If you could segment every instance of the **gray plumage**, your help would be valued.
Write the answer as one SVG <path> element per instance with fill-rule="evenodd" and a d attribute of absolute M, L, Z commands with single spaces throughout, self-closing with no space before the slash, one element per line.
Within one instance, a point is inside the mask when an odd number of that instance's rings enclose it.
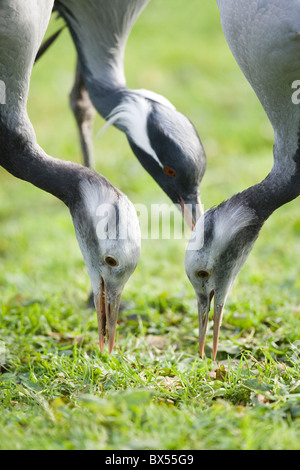
<path fill-rule="evenodd" d="M 263 224 L 277 208 L 297 197 L 300 193 L 300 108 L 292 102 L 293 82 L 300 78 L 300 4 L 297 0 L 217 0 L 220 12 L 222 25 L 226 39 L 238 63 L 260 100 L 269 118 L 274 130 L 274 165 L 268 176 L 260 183 L 234 196 L 214 209 L 207 211 L 197 224 L 186 253 L 186 272 L 194 287 L 198 302 L 199 324 L 199 340 L 200 352 L 203 357 L 206 330 L 211 300 L 214 296 L 214 307 L 213 356 L 216 357 L 219 333 L 225 302 L 235 279 L 247 258 Z"/>
<path fill-rule="evenodd" d="M 117 318 L 121 294 L 125 284 L 137 265 L 140 253 L 140 231 L 136 212 L 129 199 L 110 183 L 107 179 L 93 171 L 80 165 L 49 157 L 37 143 L 35 133 L 26 111 L 31 72 L 36 55 L 49 21 L 54 0 L 2 0 L 0 4 L 0 77 L 6 84 L 6 104 L 0 106 L 0 165 L 15 176 L 29 182 L 61 199 L 67 206 L 71 213 L 78 242 L 91 280 L 97 312 L 100 347 L 103 352 L 106 330 L 109 337 L 109 352 L 113 348 L 115 337 Z M 101 222 L 105 219 L 105 227 Z M 113 233 L 111 237 L 109 230 Z"/>
<path fill-rule="evenodd" d="M 83 130 L 85 113 L 90 114 L 89 99 L 107 122 L 124 132 L 134 153 L 144 167 L 172 200 L 183 208 L 183 204 L 189 204 L 194 206 L 193 220 L 196 221 L 196 210 L 201 211 L 199 186 L 206 168 L 206 157 L 202 144 L 193 124 L 164 97 L 148 90 L 132 90 L 127 87 L 124 72 L 124 56 L 127 39 L 136 20 L 150 0 L 57 0 L 55 4 L 59 12 L 66 21 L 74 41 L 79 59 L 76 81 L 78 85 L 73 88 L 72 101 L 79 126 L 86 161 L 89 165 L 89 155 L 91 151 L 91 118 L 87 115 L 87 129 Z M 84 95 L 84 86 L 88 89 L 89 98 Z M 84 113 L 80 113 L 80 102 Z M 79 105 L 75 104 L 77 95 Z"/>

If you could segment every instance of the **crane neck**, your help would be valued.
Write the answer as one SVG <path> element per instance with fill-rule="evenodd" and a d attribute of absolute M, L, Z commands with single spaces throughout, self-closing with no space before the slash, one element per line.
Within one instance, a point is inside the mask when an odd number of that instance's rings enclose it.
<path fill-rule="evenodd" d="M 85 85 L 89 93 L 90 98 L 93 104 L 101 116 L 106 120 L 114 110 L 124 102 L 126 96 L 130 93 L 129 89 L 125 86 L 118 85 L 117 83 L 108 86 L 98 80 L 95 80 L 94 77 L 90 77 L 88 73 L 87 75 L 83 74 L 84 78 Z"/>
<path fill-rule="evenodd" d="M 296 153 L 292 159 L 284 166 L 276 161 L 271 171 L 263 181 L 253 186 L 238 194 L 237 197 L 241 198 L 242 202 L 255 211 L 257 217 L 262 225 L 271 215 L 274 211 L 283 205 L 297 198 L 300 194 L 300 142 Z"/>
<path fill-rule="evenodd" d="M 80 165 L 51 157 L 47 155 L 37 143 L 33 129 L 29 120 L 27 125 L 16 125 L 12 130 L 2 118 L 0 113 L 0 165 L 15 177 L 31 183 L 37 187 L 53 195 L 61 200 L 70 208 L 73 203 L 80 197 L 79 190 L 79 184 L 84 174 L 82 173 L 92 171 Z"/>
<path fill-rule="evenodd" d="M 35 57 L 47 27 L 53 5 L 53 0 L 28 1 L 16 0 L 14 2 L 6 1 L 1 6 L 1 14 L 5 20 L 1 23 L 0 32 L 0 77 L 6 85 L 6 104 L 0 104 L 0 165 L 13 175 L 34 185 L 52 194 L 64 202 L 69 208 L 80 196 L 80 182 L 86 173 L 91 171 L 77 164 L 53 158 L 47 155 L 38 145 L 33 127 L 27 113 L 27 103 L 31 72 Z M 14 50 L 14 54 L 9 52 Z"/>
<path fill-rule="evenodd" d="M 127 91 L 124 69 L 124 61 L 125 49 L 128 37 L 138 17 L 149 2 L 149 0 L 96 0 L 87 0 L 83 1 L 73 0 L 56 0 L 55 4 L 61 16 L 65 19 L 75 44 L 85 85 L 93 103 L 99 113 L 106 119 L 113 109 L 120 105 Z"/>

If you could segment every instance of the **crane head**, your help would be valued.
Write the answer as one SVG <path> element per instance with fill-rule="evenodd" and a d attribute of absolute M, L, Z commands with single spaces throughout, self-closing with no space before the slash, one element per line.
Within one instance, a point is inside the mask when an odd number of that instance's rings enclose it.
<path fill-rule="evenodd" d="M 86 170 L 89 177 L 84 179 L 80 183 L 80 196 L 70 209 L 75 229 L 76 235 L 87 269 L 91 281 L 98 322 L 100 351 L 104 351 L 106 333 L 108 337 L 108 349 L 111 354 L 115 340 L 117 321 L 121 296 L 124 286 L 136 268 L 140 256 L 141 238 L 139 223 L 134 207 L 127 197 L 113 186 L 102 175 Z"/>
<path fill-rule="evenodd" d="M 176 110 L 174 106 L 165 98 L 153 92 L 146 90 L 126 90 L 126 93 L 120 104 L 112 112 L 108 117 L 107 125 L 113 124 L 124 132 L 134 153 L 144 167 L 174 203 L 180 207 L 189 225 L 193 227 L 202 211 L 199 186 L 206 168 L 206 156 L 200 139 L 194 126 L 188 118 Z"/>
<path fill-rule="evenodd" d="M 233 284 L 237 276 L 248 256 L 259 233 L 261 226 L 256 216 L 255 211 L 233 197 L 215 208 L 207 211 L 199 219 L 194 229 L 186 250 L 185 267 L 187 275 L 194 288 L 198 305 L 199 329 L 199 345 L 201 358 L 204 354 L 204 345 L 211 302 L 214 297 L 213 334 L 213 358 L 215 359 L 217 352 L 219 334 L 225 302 Z"/>

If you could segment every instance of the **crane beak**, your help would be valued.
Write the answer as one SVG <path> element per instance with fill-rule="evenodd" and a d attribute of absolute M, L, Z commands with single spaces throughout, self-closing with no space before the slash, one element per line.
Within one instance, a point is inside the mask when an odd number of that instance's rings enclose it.
<path fill-rule="evenodd" d="M 97 314 L 99 337 L 99 344 L 101 353 L 104 352 L 106 333 L 108 337 L 108 347 L 109 355 L 112 351 L 114 346 L 116 333 L 116 329 L 120 302 L 121 298 L 121 294 L 115 294 L 109 295 L 105 287 L 104 281 L 101 276 L 100 283 L 100 290 L 98 294 L 94 296 L 96 310 Z"/>
<path fill-rule="evenodd" d="M 224 304 L 217 304 L 216 299 L 214 301 L 214 305 L 213 326 L 213 358 L 215 361 L 216 357 L 218 348 L 219 336 L 220 329 L 222 321 L 224 306 Z"/>
<path fill-rule="evenodd" d="M 202 359 L 204 355 L 204 348 L 209 314 L 211 301 L 214 296 L 214 291 L 212 290 L 209 296 L 205 299 L 198 297 L 198 308 L 199 330 L 199 349 Z M 222 320 L 224 304 L 220 304 L 214 301 L 213 329 L 213 359 L 215 360 L 216 358 L 218 346 L 220 328 Z"/>
<path fill-rule="evenodd" d="M 182 214 L 185 220 L 189 227 L 193 230 L 198 219 L 203 213 L 203 209 L 202 204 L 201 204 L 199 195 L 197 195 L 195 200 L 190 201 L 184 201 L 183 197 L 179 197 L 179 203 Z"/>

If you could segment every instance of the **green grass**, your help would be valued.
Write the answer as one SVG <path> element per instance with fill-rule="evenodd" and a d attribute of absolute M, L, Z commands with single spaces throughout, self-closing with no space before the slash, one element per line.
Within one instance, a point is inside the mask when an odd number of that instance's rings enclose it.
<path fill-rule="evenodd" d="M 120 314 L 115 351 L 112 355 L 100 354 L 97 342 L 97 322 L 95 312 L 86 308 L 90 284 L 75 237 L 71 219 L 66 208 L 51 196 L 1 171 L 0 176 L 0 290 L 0 357 L 2 361 L 0 377 L 0 449 L 300 449 L 300 369 L 299 355 L 300 335 L 299 276 L 300 230 L 297 200 L 278 210 L 266 224 L 228 299 L 222 328 L 217 362 L 212 360 L 212 329 L 209 323 L 204 360 L 199 357 L 197 340 L 198 322 L 194 292 L 184 272 L 185 240 L 143 240 L 141 262 L 123 292 L 130 309 Z M 126 73 L 129 87 L 151 89 L 166 96 L 193 121 L 200 134 L 207 152 L 208 166 L 201 188 L 203 202 L 206 208 L 263 179 L 271 167 L 273 134 L 264 112 L 229 52 L 220 27 L 217 6 L 212 1 L 152 0 L 133 29 L 126 52 Z M 51 155 L 73 161 L 81 159 L 75 124 L 68 106 L 68 94 L 72 84 L 75 55 L 68 33 L 64 31 L 55 45 L 33 70 L 28 110 L 40 144 Z M 132 155 L 124 135 L 112 128 L 101 138 L 96 136 L 104 121 L 97 116 L 94 142 L 97 168 L 136 203 L 170 202 Z"/>

